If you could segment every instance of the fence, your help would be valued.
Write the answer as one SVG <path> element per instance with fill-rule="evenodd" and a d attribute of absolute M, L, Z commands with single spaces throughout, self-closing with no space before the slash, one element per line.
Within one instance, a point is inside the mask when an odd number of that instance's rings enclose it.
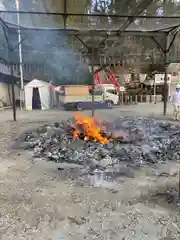
<path fill-rule="evenodd" d="M 163 101 L 162 96 L 163 95 L 155 95 L 157 96 L 153 95 L 130 95 L 121 93 L 123 94 L 119 96 L 119 104 L 122 105 L 127 105 L 141 103 L 156 103 L 161 102 Z"/>

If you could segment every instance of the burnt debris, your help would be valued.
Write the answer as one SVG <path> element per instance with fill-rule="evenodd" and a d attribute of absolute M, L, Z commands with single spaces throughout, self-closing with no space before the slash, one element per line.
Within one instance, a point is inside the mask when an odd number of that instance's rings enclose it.
<path fill-rule="evenodd" d="M 52 161 L 59 162 L 74 163 L 83 166 L 91 175 L 95 170 L 100 169 L 108 174 L 113 172 L 116 176 L 122 174 L 133 177 L 132 169 L 146 165 L 153 165 L 158 163 L 162 163 L 166 161 L 179 161 L 180 157 L 180 129 L 178 125 L 142 117 L 124 117 L 118 119 L 112 123 L 103 124 L 105 131 L 111 136 L 111 140 L 106 144 L 101 144 L 100 142 L 86 141 L 82 138 L 74 138 L 73 134 L 74 130 L 74 119 L 71 119 L 57 123 L 44 125 L 36 130 L 27 132 L 22 140 L 25 142 L 26 149 L 33 151 L 33 156 L 47 159 Z"/>

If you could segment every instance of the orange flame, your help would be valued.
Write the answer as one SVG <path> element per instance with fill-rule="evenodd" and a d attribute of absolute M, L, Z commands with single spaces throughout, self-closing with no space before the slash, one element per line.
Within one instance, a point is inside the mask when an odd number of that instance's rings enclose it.
<path fill-rule="evenodd" d="M 81 126 L 83 130 L 84 134 L 84 136 L 88 138 L 89 139 L 100 142 L 101 144 L 105 144 L 109 142 L 109 139 L 105 137 L 103 137 L 101 133 L 101 129 L 99 128 L 95 119 L 91 117 L 86 116 L 78 112 L 77 111 L 74 115 L 74 118 L 76 122 L 75 126 L 75 130 L 73 134 L 74 137 L 77 138 L 81 135 L 80 134 L 78 130 L 78 126 Z"/>

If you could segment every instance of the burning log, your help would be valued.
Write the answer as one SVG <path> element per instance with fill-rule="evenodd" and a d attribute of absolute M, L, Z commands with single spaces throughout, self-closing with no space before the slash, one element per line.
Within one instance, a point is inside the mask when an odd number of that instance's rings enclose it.
<path fill-rule="evenodd" d="M 130 138 L 129 135 L 122 130 L 120 129 L 115 129 L 113 128 L 113 124 L 103 121 L 97 121 L 97 119 L 90 117 L 84 115 L 78 112 L 76 112 L 74 117 L 75 119 L 74 132 L 73 134 L 74 138 L 78 138 L 87 141 L 99 142 L 102 144 L 106 144 L 110 142 L 110 141 L 117 140 L 120 142 L 130 142 Z"/>
<path fill-rule="evenodd" d="M 75 121 L 75 127 L 74 125 L 75 130 L 73 136 L 76 138 L 81 138 L 83 133 L 84 138 L 89 139 L 87 140 L 97 141 L 101 143 L 101 144 L 105 144 L 109 142 L 111 140 L 104 134 L 102 134 L 102 132 L 100 128 L 97 123 L 96 119 L 86 116 L 78 112 L 76 112 L 74 117 Z"/>

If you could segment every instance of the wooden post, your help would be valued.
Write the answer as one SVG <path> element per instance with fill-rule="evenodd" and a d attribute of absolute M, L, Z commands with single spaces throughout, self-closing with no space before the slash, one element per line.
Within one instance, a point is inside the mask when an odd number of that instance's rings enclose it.
<path fill-rule="evenodd" d="M 123 106 L 124 104 L 124 92 L 122 90 L 121 95 L 121 102 Z"/>
<path fill-rule="evenodd" d="M 152 104 L 152 93 L 150 96 L 150 101 Z"/>
<path fill-rule="evenodd" d="M 132 96 L 130 96 L 130 104 L 132 104 L 133 100 L 132 101 Z"/>
<path fill-rule="evenodd" d="M 136 105 L 138 103 L 138 99 L 136 94 L 135 96 L 135 101 Z"/>
<path fill-rule="evenodd" d="M 129 96 L 125 95 L 125 103 L 127 106 L 127 97 Z"/>
<path fill-rule="evenodd" d="M 164 102 L 163 115 L 165 116 L 167 112 L 167 102 L 168 98 L 167 100 L 168 96 L 167 98 L 168 92 L 168 36 L 166 36 L 166 48 L 164 54 L 164 61 L 165 69 L 164 84 Z"/>
<path fill-rule="evenodd" d="M 141 95 L 140 97 L 140 101 L 142 104 L 143 100 L 143 95 Z"/>

